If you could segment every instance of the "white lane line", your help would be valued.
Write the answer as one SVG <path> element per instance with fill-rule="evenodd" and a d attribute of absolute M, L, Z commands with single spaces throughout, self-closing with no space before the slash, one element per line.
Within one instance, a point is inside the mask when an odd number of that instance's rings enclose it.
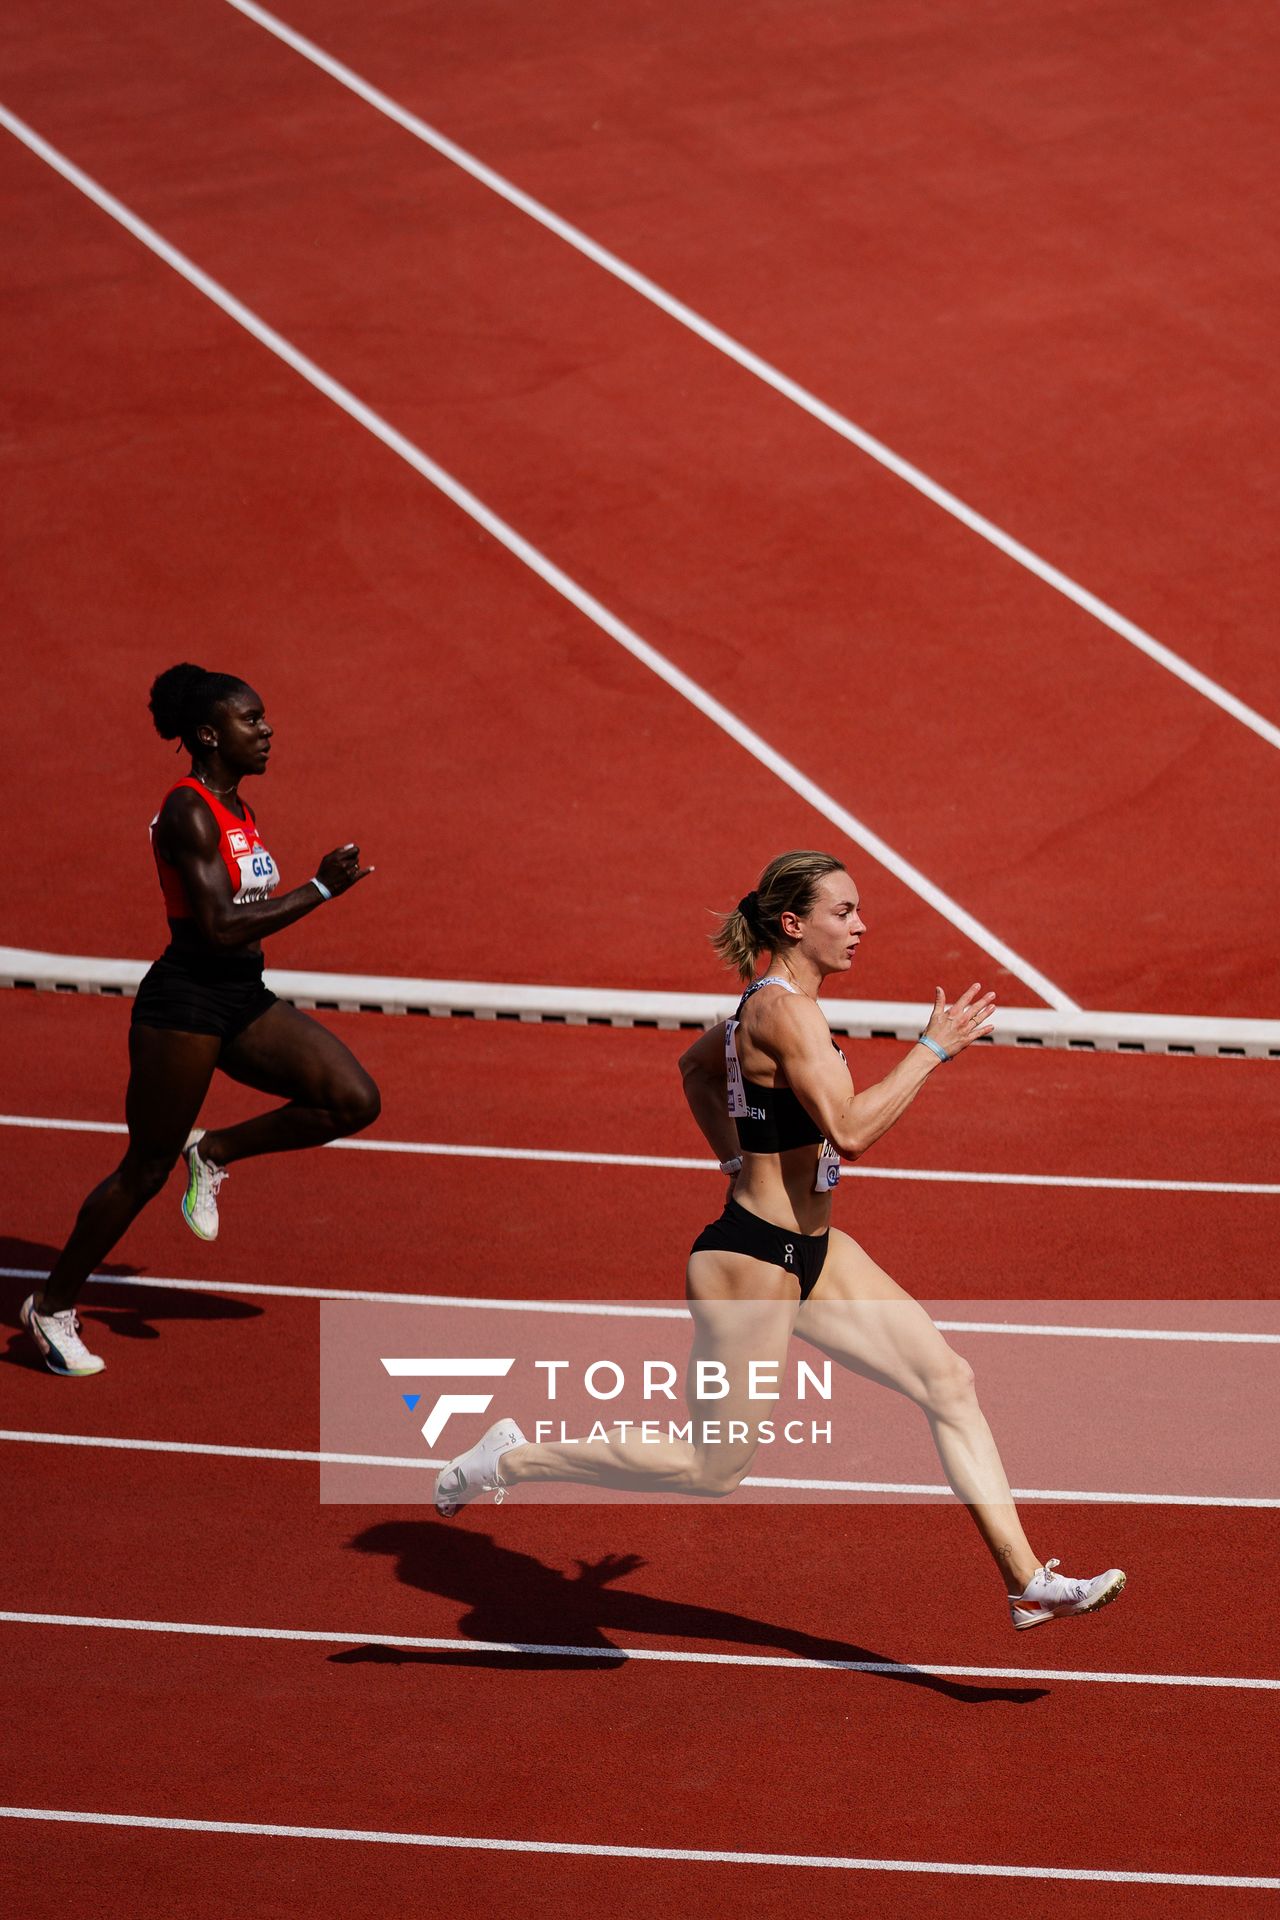
<path fill-rule="evenodd" d="M 0 105 L 0 125 L 244 329 L 456 505 L 552 589 L 694 707 L 842 833 L 883 865 L 936 911 L 1049 1004 L 1062 1011 L 1079 1011 L 1076 1003 L 936 885 L 700 685 L 635 632 L 418 447 L 296 347 L 8 109 Z"/>
<path fill-rule="evenodd" d="M 528 1300 L 421 1293 L 298 1286 L 103 1273 L 90 1275 L 90 1284 L 256 1297 L 405 1305 L 565 1316 L 688 1320 L 688 1308 L 625 1302 Z M 1264 1331 L 1223 1331 L 1082 1325 L 1059 1323 L 935 1318 L 934 1324 L 944 1331 L 1008 1335 L 1259 1346 L 1280 1345 L 1280 1333 Z M 0 1266 L 0 1277 L 34 1281 L 47 1277 L 43 1270 Z"/>
<path fill-rule="evenodd" d="M 1260 1331 L 1206 1331 L 1183 1329 L 1140 1329 L 1117 1327 L 1000 1321 L 954 1320 L 939 1319 L 934 1322 L 942 1330 L 1006 1335 L 1201 1344 L 1280 1345 L 1280 1333 Z"/>
<path fill-rule="evenodd" d="M 984 1667 L 776 1655 L 729 1654 L 661 1648 L 607 1647 L 483 1640 L 450 1636 L 411 1636 L 373 1632 L 339 1632 L 0 1610 L 0 1623 L 68 1627 L 345 1646 L 362 1645 L 455 1653 L 491 1653 L 618 1662 L 622 1660 L 671 1664 L 700 1664 L 771 1669 L 917 1675 L 945 1678 L 1040 1681 L 1253 1690 L 1280 1690 L 1280 1679 L 1267 1677 L 1184 1675 L 1083 1670 Z"/>
<path fill-rule="evenodd" d="M 1280 747 L 1280 727 L 976 510 L 868 432 L 500 174 L 252 0 L 226 0 L 231 6 L 430 148 L 558 238 L 885 469 L 1274 747 Z"/>
<path fill-rule="evenodd" d="M 397 1457 L 189 1442 L 0 1429 L 0 1442 L 21 1443 L 174 1454 L 331 1465 L 351 1465 L 422 1470 L 439 1469 L 443 1462 L 420 1457 Z"/>
<path fill-rule="evenodd" d="M 774 1867 L 796 1867 L 1103 1883 L 1145 1884 L 1250 1889 L 1280 1889 L 1280 1880 L 1254 1877 L 922 1861 L 700 1849 L 665 1848 L 414 1833 L 399 1831 L 285 1825 L 11 1806 L 0 1808 L 0 1817 L 21 1820 L 158 1830 L 525 1854 Z"/>
<path fill-rule="evenodd" d="M 439 1458 L 384 1456 L 121 1437 L 0 1429 L 0 1442 L 333 1465 L 436 1471 L 446 1463 Z M 1011 1488 L 1014 1499 L 1065 1503 L 1239 1509 L 1280 1509 L 1280 1498 L 1082 1490 Z M 740 1484 L 753 1488 L 801 1492 L 868 1494 L 892 1497 L 954 1499 L 950 1486 L 936 1483 L 898 1483 L 750 1475 Z"/>
<path fill-rule="evenodd" d="M 90 1284 L 274 1298 L 491 1310 L 509 1308 L 513 1311 L 576 1316 L 688 1320 L 688 1309 L 676 1306 L 647 1306 L 636 1303 L 521 1301 L 424 1293 L 214 1281 L 155 1276 L 91 1274 Z M 0 1265 L 0 1277 L 34 1281 L 46 1279 L 47 1271 Z"/>
<path fill-rule="evenodd" d="M 1280 1196 L 1280 1183 L 1172 1180 L 1101 1176 L 1077 1176 L 942 1169 L 901 1168 L 859 1164 L 841 1168 L 841 1180 L 859 1179 L 1109 1191 L 1135 1191 Z M 708 1158 L 608 1153 L 597 1151 L 432 1142 L 362 1137 L 328 1142 L 333 1149 L 430 1157 L 705 1172 L 718 1170 L 718 1164 Z M 124 1135 L 128 1129 L 121 1123 L 0 1113 L 0 1128 Z"/>

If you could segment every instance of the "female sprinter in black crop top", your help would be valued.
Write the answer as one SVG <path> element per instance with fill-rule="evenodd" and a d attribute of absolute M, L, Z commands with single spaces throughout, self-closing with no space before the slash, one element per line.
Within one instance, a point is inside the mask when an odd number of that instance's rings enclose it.
<path fill-rule="evenodd" d="M 436 1503 L 445 1518 L 482 1492 L 544 1479 L 705 1496 L 730 1493 L 743 1481 L 759 1443 L 760 1410 L 746 1390 L 751 1363 L 780 1366 L 794 1331 L 850 1369 L 909 1396 L 924 1412 L 950 1485 L 969 1511 L 1002 1576 L 1015 1629 L 1093 1611 L 1115 1597 L 1126 1583 L 1118 1568 L 1088 1579 L 1068 1579 L 1040 1561 L 1026 1539 L 992 1435 L 977 1402 L 971 1370 L 919 1306 L 849 1236 L 829 1225 L 839 1159 L 855 1159 L 890 1129 L 934 1072 L 991 1029 L 994 996 L 973 985 L 952 1005 L 939 989 L 925 1030 L 882 1081 L 857 1094 L 816 1002 L 823 980 L 848 970 L 865 928 L 854 883 L 838 858 L 800 851 L 775 858 L 714 938 L 718 952 L 750 982 L 734 1016 L 694 1042 L 681 1061 L 686 1095 L 695 1118 L 732 1182 L 726 1211 L 697 1238 L 687 1266 L 687 1291 L 695 1327 L 692 1359 L 721 1361 L 733 1386 L 728 1397 L 689 1399 L 695 1439 L 649 1438 L 620 1426 L 601 1439 L 530 1445 L 512 1421 L 502 1421 L 437 1476 Z M 772 958 L 768 973 L 751 979 L 764 953 Z M 743 1439 L 719 1438 L 735 1420 Z"/>

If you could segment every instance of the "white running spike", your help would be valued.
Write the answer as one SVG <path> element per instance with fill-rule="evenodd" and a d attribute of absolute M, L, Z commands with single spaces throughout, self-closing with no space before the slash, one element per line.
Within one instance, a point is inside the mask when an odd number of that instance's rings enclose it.
<path fill-rule="evenodd" d="M 485 1492 L 494 1492 L 500 1505 L 506 1490 L 498 1475 L 499 1458 L 512 1448 L 527 1444 L 525 1436 L 513 1420 L 501 1420 L 491 1427 L 474 1446 L 452 1460 L 438 1473 L 435 1484 L 435 1506 L 441 1517 L 450 1519 L 465 1505 Z"/>
<path fill-rule="evenodd" d="M 73 1308 L 51 1313 L 37 1313 L 33 1295 L 27 1298 L 20 1311 L 20 1323 L 32 1336 L 50 1372 L 67 1377 L 88 1377 L 105 1370 L 105 1361 L 88 1350 L 80 1337 L 80 1321 Z"/>
<path fill-rule="evenodd" d="M 1020 1596 L 1010 1596 L 1010 1609 L 1013 1627 L 1020 1632 L 1058 1619 L 1091 1613 L 1108 1604 L 1118 1596 L 1126 1584 L 1126 1575 L 1119 1569 L 1112 1569 L 1090 1579 L 1075 1579 L 1059 1575 L 1054 1571 L 1061 1562 L 1052 1558 L 1033 1575 Z"/>
<path fill-rule="evenodd" d="M 204 1137 L 204 1130 L 195 1130 L 182 1151 L 189 1175 L 182 1203 L 183 1217 L 193 1232 L 203 1240 L 210 1241 L 217 1239 L 219 1227 L 217 1198 L 220 1187 L 228 1175 L 228 1171 L 205 1160 L 199 1150 L 199 1143 Z"/>

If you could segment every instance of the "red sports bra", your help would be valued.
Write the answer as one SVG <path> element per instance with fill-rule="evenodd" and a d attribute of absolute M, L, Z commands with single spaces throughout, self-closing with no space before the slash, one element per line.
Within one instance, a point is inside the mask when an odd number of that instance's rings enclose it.
<path fill-rule="evenodd" d="M 279 886 L 280 875 L 274 861 L 260 837 L 254 816 L 245 802 L 245 819 L 231 812 L 220 799 L 193 776 L 178 780 L 165 796 L 166 803 L 172 793 L 185 787 L 194 790 L 211 810 L 219 829 L 221 854 L 230 878 L 235 902 L 240 904 L 267 899 Z M 179 870 L 163 858 L 156 844 L 155 831 L 160 813 L 150 823 L 151 842 L 168 918 L 172 921 L 193 919 L 192 910 Z"/>

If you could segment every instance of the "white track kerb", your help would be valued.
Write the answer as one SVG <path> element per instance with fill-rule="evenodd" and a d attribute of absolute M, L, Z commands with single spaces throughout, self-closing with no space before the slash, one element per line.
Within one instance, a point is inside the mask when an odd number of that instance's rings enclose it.
<path fill-rule="evenodd" d="M 228 4 L 405 131 L 566 244 L 886 470 L 1271 745 L 1280 748 L 1280 728 L 969 505 L 868 432 L 720 328 L 386 94 L 341 61 L 252 0 L 227 0 Z"/>
<path fill-rule="evenodd" d="M 279 997 L 299 1006 L 353 1012 L 422 1015 L 587 1026 L 707 1029 L 733 1012 L 737 997 L 730 989 L 718 995 L 308 972 L 267 968 L 265 982 Z M 1128 1014 L 1045 1007 L 998 1009 L 991 1044 L 1069 1049 L 1280 1060 L 1280 1022 L 1177 1015 Z M 122 996 L 133 994 L 149 962 L 0 947 L 0 987 Z M 831 999 L 822 1008 L 833 1031 L 853 1038 L 915 1039 L 930 1011 L 924 1004 Z"/>

